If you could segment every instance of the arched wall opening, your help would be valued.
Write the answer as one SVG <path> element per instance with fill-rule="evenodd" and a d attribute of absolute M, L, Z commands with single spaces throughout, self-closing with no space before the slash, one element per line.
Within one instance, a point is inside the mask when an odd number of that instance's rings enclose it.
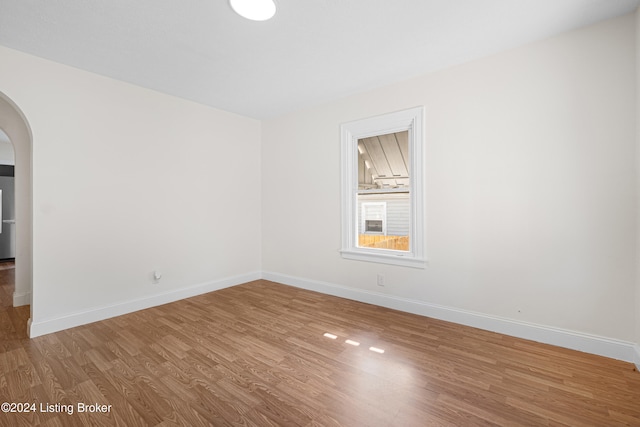
<path fill-rule="evenodd" d="M 33 245 L 32 232 L 33 228 L 32 201 L 32 134 L 27 119 L 19 108 L 8 96 L 0 91 L 0 127 L 9 138 L 14 147 L 15 159 L 15 199 L 16 219 L 15 288 L 13 299 L 13 306 L 30 305 L 31 319 L 33 319 L 33 306 L 32 302 L 33 282 Z"/>

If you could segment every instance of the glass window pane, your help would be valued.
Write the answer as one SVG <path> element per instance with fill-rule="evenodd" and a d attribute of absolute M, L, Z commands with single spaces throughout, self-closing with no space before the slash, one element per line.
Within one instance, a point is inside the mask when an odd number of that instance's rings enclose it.
<path fill-rule="evenodd" d="M 409 188 L 408 131 L 394 133 L 358 139 L 358 186 L 359 190 L 398 188 Z"/>
<path fill-rule="evenodd" d="M 400 193 L 376 194 L 357 194 L 358 206 L 358 247 L 386 249 L 405 251 L 409 251 L 410 219 L 410 199 L 408 191 Z"/>

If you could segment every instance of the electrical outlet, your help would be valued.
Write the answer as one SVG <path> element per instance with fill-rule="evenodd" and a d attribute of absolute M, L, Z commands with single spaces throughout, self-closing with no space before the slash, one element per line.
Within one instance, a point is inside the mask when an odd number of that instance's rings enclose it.
<path fill-rule="evenodd" d="M 152 273 L 152 282 L 155 284 L 159 283 L 162 277 L 162 273 L 160 271 L 156 270 Z"/>
<path fill-rule="evenodd" d="M 385 276 L 382 274 L 377 274 L 377 285 L 383 287 L 385 286 Z"/>

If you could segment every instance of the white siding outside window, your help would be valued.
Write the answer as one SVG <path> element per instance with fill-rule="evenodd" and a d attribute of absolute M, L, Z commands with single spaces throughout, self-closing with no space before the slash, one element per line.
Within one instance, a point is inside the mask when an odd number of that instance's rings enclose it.
<path fill-rule="evenodd" d="M 387 206 L 385 202 L 367 202 L 365 203 L 361 203 L 361 209 L 360 234 L 378 234 L 387 235 Z"/>
<path fill-rule="evenodd" d="M 362 207 L 369 204 L 379 204 L 384 203 L 385 207 L 385 215 L 384 234 L 399 236 L 408 236 L 410 232 L 410 198 L 409 193 L 398 193 L 400 194 L 376 195 L 361 195 L 358 197 L 359 209 L 363 217 L 359 225 L 359 233 L 363 234 L 367 231 L 363 220 L 366 219 L 364 211 Z"/>

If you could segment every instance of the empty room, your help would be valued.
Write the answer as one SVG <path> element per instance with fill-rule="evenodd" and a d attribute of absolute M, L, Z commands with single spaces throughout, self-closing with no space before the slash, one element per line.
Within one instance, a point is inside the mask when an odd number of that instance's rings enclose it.
<path fill-rule="evenodd" d="M 640 426 L 640 0 L 316 0 L 78 1 L 0 0 L 0 426 L 557 426 Z"/>

